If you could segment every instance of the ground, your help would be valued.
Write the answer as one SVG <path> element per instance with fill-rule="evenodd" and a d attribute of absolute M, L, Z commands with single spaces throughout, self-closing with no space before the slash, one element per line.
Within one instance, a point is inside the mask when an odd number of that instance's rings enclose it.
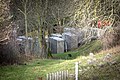
<path fill-rule="evenodd" d="M 80 80 L 119 80 L 120 78 L 120 51 L 118 50 L 120 47 L 115 47 L 117 48 L 111 49 L 106 51 L 100 51 L 101 50 L 100 42 L 98 41 L 94 41 L 90 43 L 89 43 L 86 45 L 84 45 L 80 48 L 74 51 L 61 54 L 57 54 L 53 55 L 54 59 L 45 59 L 43 60 L 39 59 L 35 59 L 25 63 L 27 64 L 25 65 L 14 65 L 4 66 L 0 67 L 0 80 L 35 80 L 41 77 L 45 80 L 46 76 L 47 73 L 56 72 L 56 71 L 65 70 L 69 70 L 69 73 L 73 74 L 74 72 L 75 61 L 76 62 L 80 62 L 79 68 L 81 71 L 79 75 Z M 95 59 L 96 57 L 96 62 L 93 64 L 88 64 L 88 59 L 90 59 L 89 53 L 92 52 L 95 54 L 94 57 Z M 107 60 L 105 61 L 103 60 L 104 58 L 109 52 L 112 56 L 108 62 Z M 68 54 L 71 54 L 72 56 L 73 57 L 69 57 Z M 99 50 L 99 51 L 101 52 L 95 52 Z"/>

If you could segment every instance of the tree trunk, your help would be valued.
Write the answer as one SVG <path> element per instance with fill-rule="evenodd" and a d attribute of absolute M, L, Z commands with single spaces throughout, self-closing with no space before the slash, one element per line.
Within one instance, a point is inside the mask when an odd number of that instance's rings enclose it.
<path fill-rule="evenodd" d="M 40 29 L 39 33 L 40 37 L 40 43 L 42 52 L 41 53 L 40 57 L 43 58 L 47 58 L 47 46 L 45 36 L 45 28 L 44 23 L 42 18 L 41 23 L 41 27 L 39 27 Z"/>
<path fill-rule="evenodd" d="M 30 54 L 29 48 L 28 35 L 28 28 L 27 15 L 27 5 L 28 1 L 26 0 L 25 4 L 24 5 L 24 11 L 25 23 L 25 33 L 26 39 L 25 52 L 26 55 Z"/>

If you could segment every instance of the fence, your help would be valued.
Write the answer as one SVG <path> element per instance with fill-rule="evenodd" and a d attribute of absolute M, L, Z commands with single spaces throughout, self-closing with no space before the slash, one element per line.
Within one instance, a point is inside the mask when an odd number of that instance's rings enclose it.
<path fill-rule="evenodd" d="M 68 80 L 68 74 L 69 76 L 68 71 L 68 70 L 64 71 L 60 71 L 55 73 L 51 73 L 47 74 L 47 80 Z"/>
<path fill-rule="evenodd" d="M 45 80 L 70 80 L 70 77 L 74 77 L 73 78 L 72 80 L 75 80 L 73 79 L 78 80 L 79 68 L 78 70 L 79 64 L 79 62 L 76 62 L 75 65 L 75 74 L 69 74 L 68 70 L 64 71 L 60 71 L 55 73 L 51 73 L 47 74 L 47 79 Z"/>

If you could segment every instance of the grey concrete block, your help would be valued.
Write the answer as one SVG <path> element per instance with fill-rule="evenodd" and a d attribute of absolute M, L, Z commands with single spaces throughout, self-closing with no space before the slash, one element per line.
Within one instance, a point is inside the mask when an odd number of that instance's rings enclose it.
<path fill-rule="evenodd" d="M 57 37 L 49 37 L 50 46 L 49 46 L 52 53 L 64 53 L 64 39 Z"/>
<path fill-rule="evenodd" d="M 74 49 L 78 47 L 78 38 L 75 34 L 69 33 L 63 33 L 63 38 L 67 44 L 67 50 L 69 50 Z"/>

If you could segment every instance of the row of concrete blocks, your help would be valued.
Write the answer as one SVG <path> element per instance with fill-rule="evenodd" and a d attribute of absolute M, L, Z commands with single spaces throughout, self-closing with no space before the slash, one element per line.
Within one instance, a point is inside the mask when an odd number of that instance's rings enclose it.
<path fill-rule="evenodd" d="M 62 35 L 58 34 L 52 34 L 50 38 L 49 36 L 49 43 L 50 43 L 49 47 L 52 53 L 63 53 L 69 51 L 69 50 L 77 48 L 78 46 L 77 36 L 75 34 L 69 33 L 63 33 Z"/>
<path fill-rule="evenodd" d="M 66 52 L 73 49 L 78 48 L 78 44 L 82 44 L 84 41 L 84 40 L 87 36 L 91 38 L 94 37 L 92 38 L 97 38 L 101 36 L 103 32 L 101 29 L 95 28 L 87 28 L 89 29 L 83 28 L 84 29 L 76 28 L 78 29 L 72 28 L 64 28 L 64 32 L 61 36 L 61 34 L 52 34 L 50 38 L 49 36 L 49 43 L 50 43 L 49 47 L 52 53 L 62 53 L 66 51 Z"/>

